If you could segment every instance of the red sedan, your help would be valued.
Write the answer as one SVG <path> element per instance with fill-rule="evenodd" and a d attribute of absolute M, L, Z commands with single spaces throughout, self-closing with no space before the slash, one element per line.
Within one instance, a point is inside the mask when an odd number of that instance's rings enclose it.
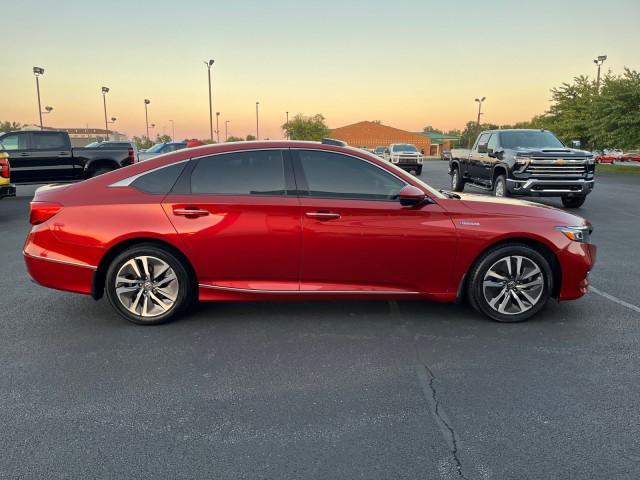
<path fill-rule="evenodd" d="M 419 179 L 362 150 L 305 142 L 255 142 L 213 145 L 177 151 L 78 183 L 39 188 L 31 204 L 31 227 L 23 251 L 28 271 L 36 282 L 47 287 L 107 298 L 118 313 L 134 323 L 157 324 L 177 317 L 195 301 L 327 299 L 420 299 L 450 302 L 465 298 L 479 311 L 497 321 L 523 321 L 541 310 L 549 298 L 564 300 L 580 298 L 588 289 L 587 277 L 595 262 L 595 248 L 589 241 L 591 226 L 583 219 L 560 210 L 515 200 L 473 195 L 460 195 L 434 190 Z"/>

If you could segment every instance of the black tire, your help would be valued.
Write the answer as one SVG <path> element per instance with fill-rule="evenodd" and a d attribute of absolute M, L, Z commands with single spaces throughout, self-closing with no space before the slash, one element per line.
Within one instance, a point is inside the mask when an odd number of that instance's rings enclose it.
<path fill-rule="evenodd" d="M 169 250 L 155 244 L 146 243 L 133 246 L 117 256 L 110 264 L 105 277 L 105 287 L 106 295 L 113 308 L 124 318 L 133 323 L 143 325 L 155 325 L 165 323 L 175 319 L 194 303 L 197 290 L 197 285 L 182 260 Z M 116 280 L 118 274 L 123 275 L 121 269 L 132 260 L 140 257 L 151 257 L 148 268 L 152 271 L 151 261 L 165 262 L 174 273 L 177 284 L 174 300 L 153 289 L 152 293 L 165 302 L 173 302 L 165 312 L 152 315 L 143 315 L 142 307 L 140 314 L 132 312 L 123 302 L 116 290 L 119 283 L 120 287 L 134 284 L 134 280 L 123 285 L 121 281 Z M 150 299 L 152 294 L 146 289 L 148 281 L 144 281 L 144 287 L 141 285 L 130 287 L 138 290 L 130 295 L 138 296 L 141 302 L 147 295 Z M 159 304 L 148 299 L 153 309 Z M 141 272 L 140 263 L 134 261 Z M 158 307 L 161 311 L 165 307 Z M 137 293 L 143 290 L 142 295 Z"/>
<path fill-rule="evenodd" d="M 586 196 L 569 197 L 563 196 L 562 199 L 563 206 L 566 208 L 577 208 L 581 207 L 584 203 L 586 199 Z"/>
<path fill-rule="evenodd" d="M 415 171 L 415 175 L 417 176 L 421 176 L 422 170 L 422 166 L 421 166 Z"/>
<path fill-rule="evenodd" d="M 458 192 L 462 192 L 464 189 L 465 181 L 463 180 L 458 167 L 454 166 L 451 171 L 451 186 L 453 191 Z"/>
<path fill-rule="evenodd" d="M 499 197 L 508 197 L 509 195 L 507 188 L 506 175 L 499 175 L 494 182 L 493 191 L 494 196 Z"/>
<path fill-rule="evenodd" d="M 96 177 L 105 173 L 109 172 L 113 170 L 114 169 L 106 167 L 102 167 L 94 170 L 90 170 L 88 173 L 87 178 L 91 178 Z"/>
<path fill-rule="evenodd" d="M 544 308 L 553 290 L 553 274 L 548 260 L 538 251 L 524 244 L 512 243 L 498 246 L 487 251 L 476 261 L 470 272 L 467 288 L 467 294 L 471 305 L 479 312 L 498 322 L 512 323 L 524 321 L 535 315 Z M 523 276 L 530 275 L 520 283 L 511 278 L 507 273 L 505 259 L 510 258 L 512 272 L 517 270 L 517 257 L 522 257 L 521 263 Z M 504 268 L 503 277 L 510 279 L 504 285 L 496 286 L 485 286 L 485 282 L 490 283 L 503 283 L 487 272 Z M 503 311 L 499 311 L 506 297 L 509 303 Z M 523 286 L 536 282 L 536 286 L 527 288 Z M 534 302 L 530 301 L 522 292 L 524 290 Z M 539 269 L 538 273 L 532 274 L 535 270 L 532 265 Z M 494 306 L 489 302 L 494 300 Z M 526 311 L 521 306 L 527 306 Z"/>

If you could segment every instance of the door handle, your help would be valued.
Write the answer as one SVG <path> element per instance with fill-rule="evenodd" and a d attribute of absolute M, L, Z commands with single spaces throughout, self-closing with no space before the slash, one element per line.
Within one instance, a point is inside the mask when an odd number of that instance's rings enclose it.
<path fill-rule="evenodd" d="M 30 153 L 26 153 L 26 152 L 24 153 L 20 153 L 19 156 L 24 157 L 30 156 Z"/>
<path fill-rule="evenodd" d="M 200 217 L 210 215 L 208 210 L 193 208 L 174 208 L 173 211 L 174 215 L 189 217 Z"/>
<path fill-rule="evenodd" d="M 305 214 L 308 218 L 312 218 L 321 221 L 325 221 L 329 220 L 338 219 L 341 217 L 340 214 L 332 212 L 326 211 L 318 211 L 316 212 L 306 212 Z"/>

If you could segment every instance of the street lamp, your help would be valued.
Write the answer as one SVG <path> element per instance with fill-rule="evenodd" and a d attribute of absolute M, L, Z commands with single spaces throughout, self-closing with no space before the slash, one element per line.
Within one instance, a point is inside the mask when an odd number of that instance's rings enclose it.
<path fill-rule="evenodd" d="M 607 58 L 607 56 L 605 55 L 601 55 L 592 61 L 597 65 L 597 75 L 596 90 L 599 94 L 600 76 L 601 66 Z"/>
<path fill-rule="evenodd" d="M 231 121 L 227 120 L 225 122 L 225 142 L 229 141 L 228 140 L 228 125 L 230 122 Z"/>
<path fill-rule="evenodd" d="M 210 139 L 213 143 L 213 124 L 212 95 L 211 73 L 211 69 L 214 63 L 214 59 L 210 59 L 207 63 L 207 61 L 202 62 L 207 66 L 208 72 L 208 76 L 209 98 L 209 105 L 210 127 Z"/>
<path fill-rule="evenodd" d="M 149 130 L 148 115 L 148 111 L 147 107 L 150 103 L 150 100 L 148 99 L 144 99 L 145 111 L 146 132 L 147 139 L 149 140 Z"/>
<path fill-rule="evenodd" d="M 478 128 L 480 125 L 480 121 L 482 102 L 487 98 L 485 97 L 480 98 L 482 99 L 476 98 L 475 101 L 478 102 L 478 111 L 477 122 Z"/>
<path fill-rule="evenodd" d="M 216 131 L 217 143 L 220 143 L 219 126 L 219 120 L 220 112 L 216 112 Z"/>
<path fill-rule="evenodd" d="M 256 140 L 259 140 L 259 102 L 256 102 Z"/>
<path fill-rule="evenodd" d="M 103 96 L 104 115 L 105 123 L 106 137 L 106 141 L 109 141 L 109 133 L 107 116 L 106 99 L 106 95 L 109 91 L 108 87 L 103 86 L 101 89 Z"/>
<path fill-rule="evenodd" d="M 289 129 L 288 131 L 289 125 L 289 113 L 290 112 L 286 111 L 286 132 L 287 140 L 289 140 Z"/>
<path fill-rule="evenodd" d="M 170 120 L 172 119 L 168 120 L 171 122 L 172 128 L 172 141 L 176 142 L 175 141 L 175 133 L 174 120 Z"/>
<path fill-rule="evenodd" d="M 36 80 L 37 89 L 38 111 L 39 113 L 40 125 L 41 131 L 43 128 L 42 111 L 39 84 L 39 76 L 44 74 L 44 69 L 40 67 L 33 67 L 33 72 L 35 76 Z"/>

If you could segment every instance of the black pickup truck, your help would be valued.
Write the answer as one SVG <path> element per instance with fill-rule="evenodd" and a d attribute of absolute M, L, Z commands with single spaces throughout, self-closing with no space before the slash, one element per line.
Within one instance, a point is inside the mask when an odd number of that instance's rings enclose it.
<path fill-rule="evenodd" d="M 495 196 L 518 196 L 561 197 L 563 205 L 567 208 L 579 208 L 594 187 L 595 160 L 590 152 L 566 147 L 554 134 L 546 130 L 524 129 L 486 130 L 479 135 L 472 149 L 452 149 L 449 170 L 453 190 L 461 192 L 466 184 L 482 189 L 492 191 Z"/>
<path fill-rule="evenodd" d="M 132 148 L 111 148 L 97 149 L 72 147 L 68 133 L 59 131 L 17 131 L 0 134 L 0 152 L 8 153 L 11 170 L 11 181 L 17 184 L 72 181 L 93 177 L 109 171 L 129 165 L 135 161 L 135 154 Z"/>

